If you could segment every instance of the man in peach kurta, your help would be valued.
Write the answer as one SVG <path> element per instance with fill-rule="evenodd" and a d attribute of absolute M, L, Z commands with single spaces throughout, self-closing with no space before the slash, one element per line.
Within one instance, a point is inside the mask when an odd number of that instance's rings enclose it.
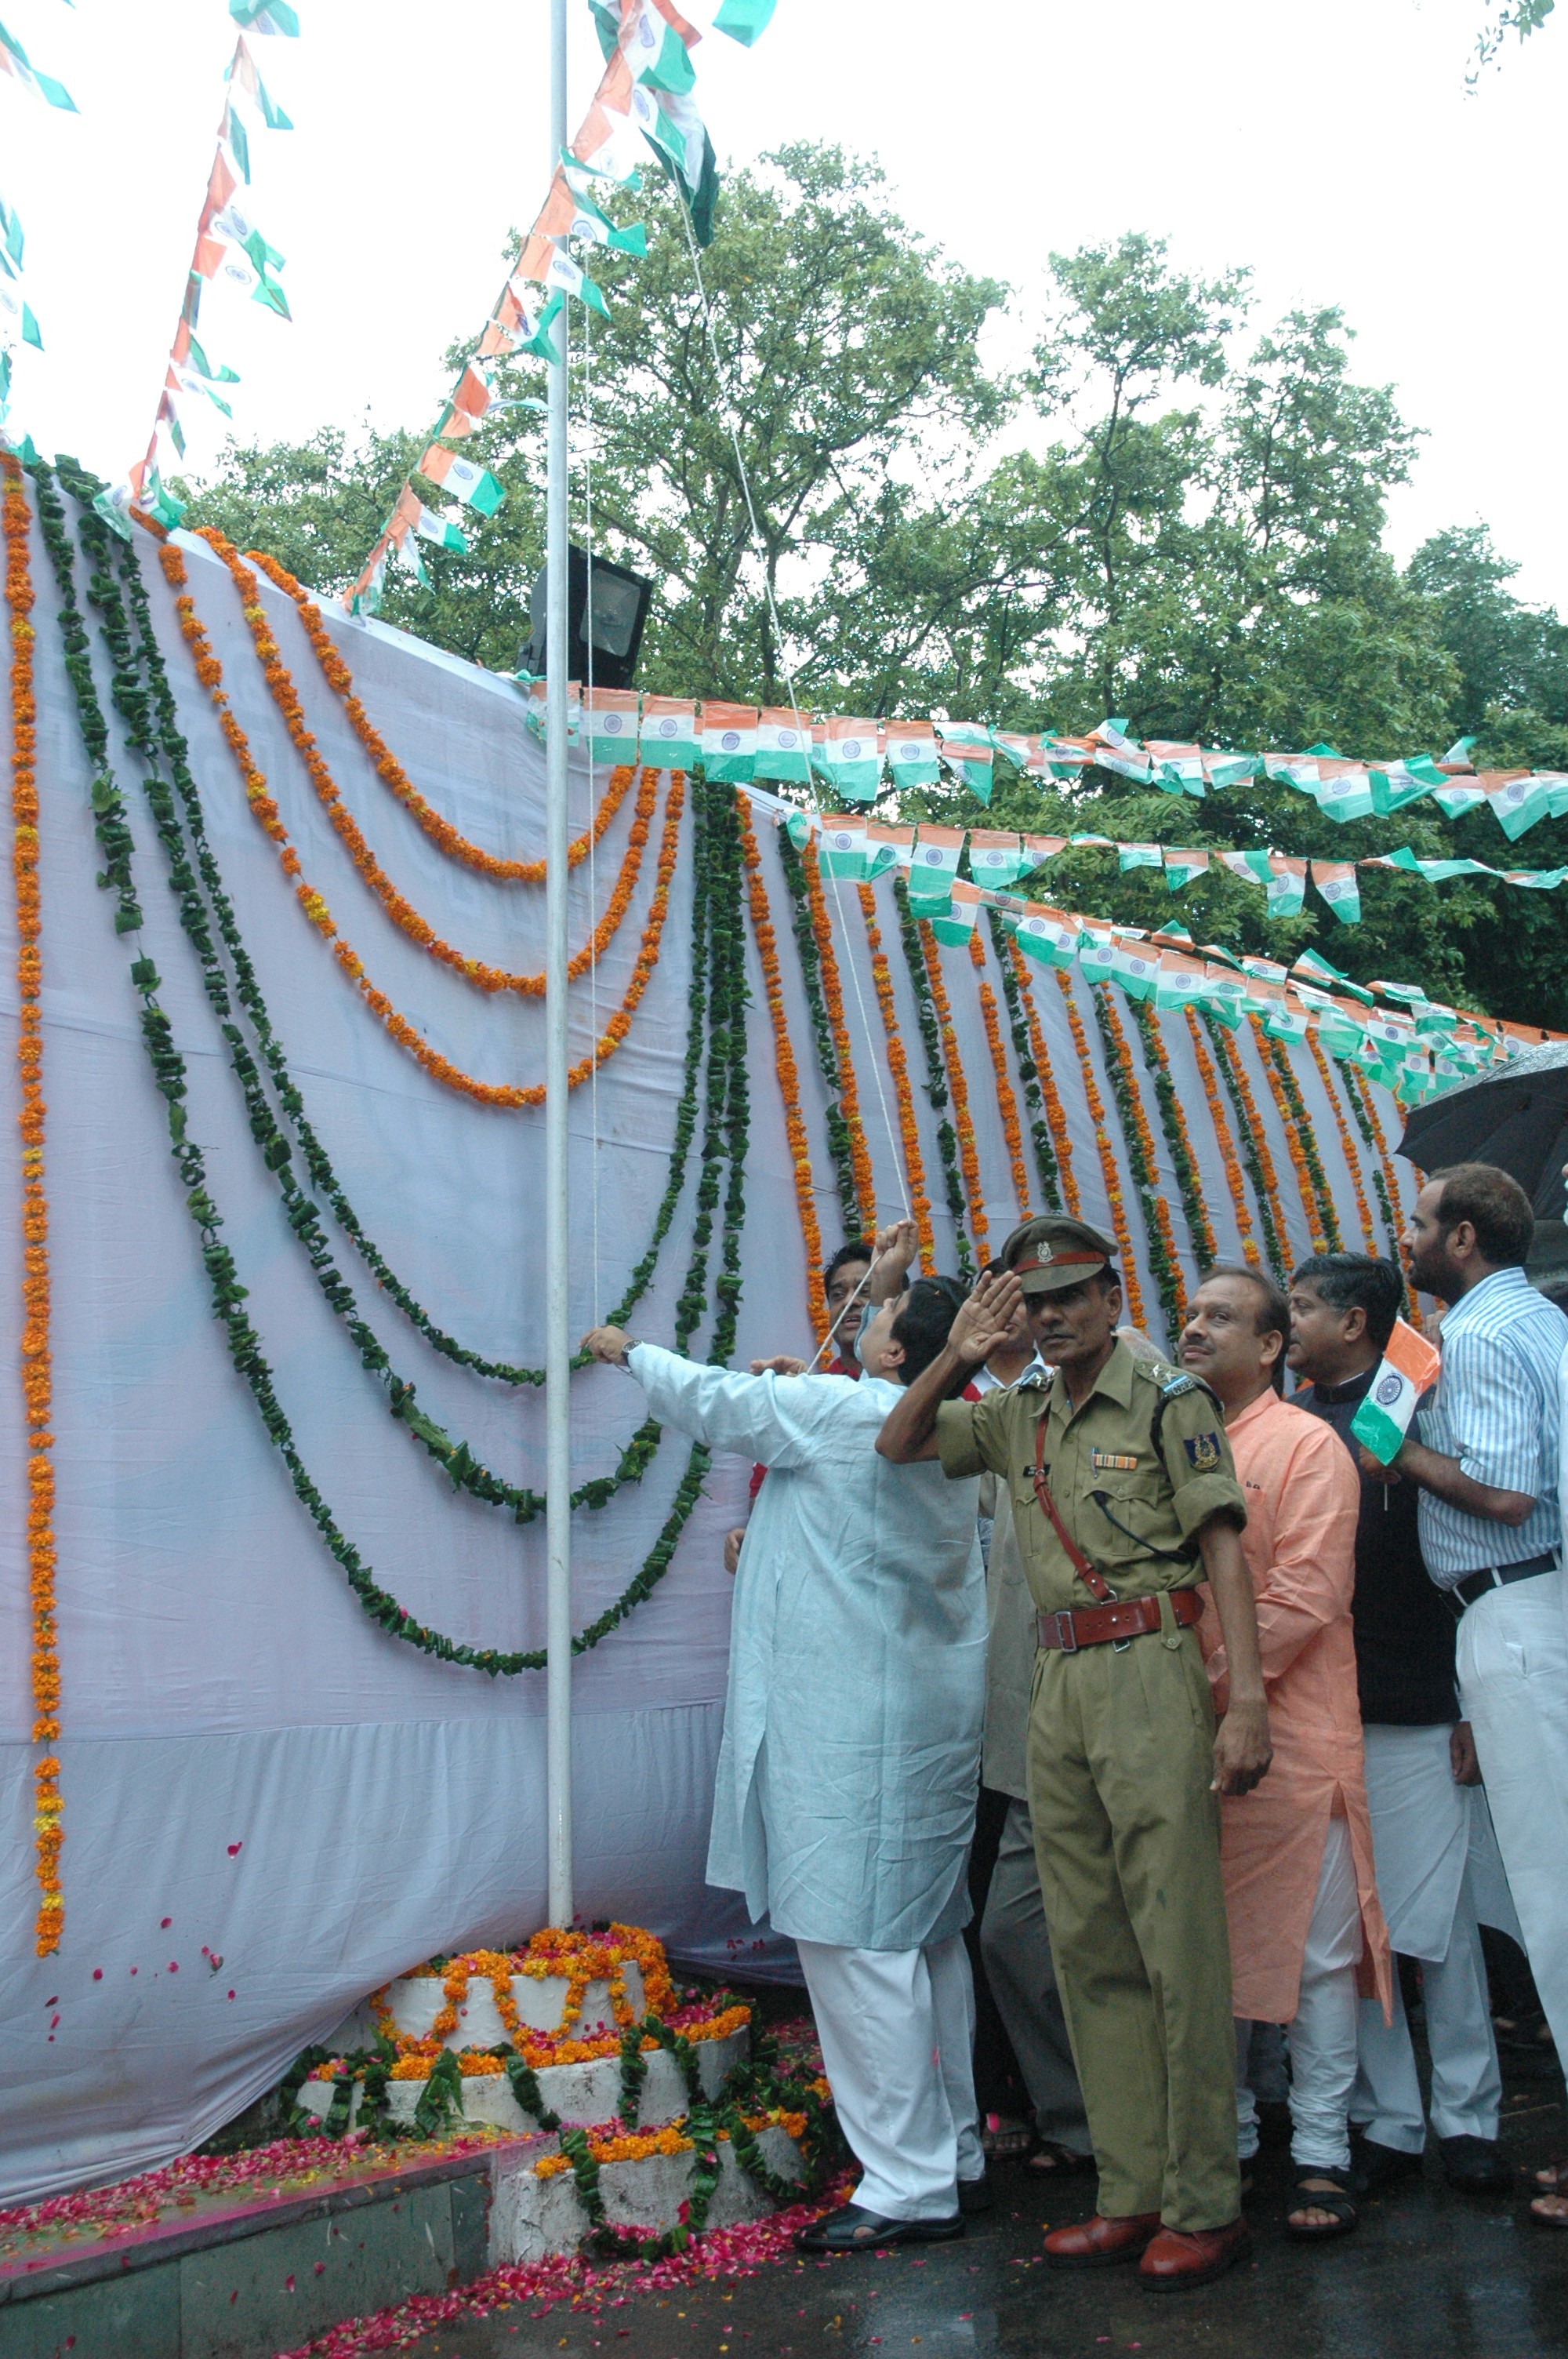
<path fill-rule="evenodd" d="M 1181 1363 L 1218 1394 L 1249 1516 L 1241 1539 L 1256 1597 L 1260 1648 L 1275 1749 L 1270 1777 L 1249 1795 L 1223 1800 L 1221 1860 L 1230 1931 L 1235 2014 L 1248 2031 L 1253 2019 L 1290 2026 L 1293 2158 L 1299 2178 L 1289 2225 L 1299 2235 L 1337 2234 L 1354 2224 L 1347 2109 L 1356 2077 L 1358 1998 L 1377 1995 L 1388 2010 L 1391 1987 L 1388 1937 L 1376 1890 L 1351 1614 L 1360 1485 L 1348 1454 L 1321 1422 L 1285 1402 L 1279 1390 L 1289 1332 L 1288 1305 L 1272 1282 L 1251 1269 L 1211 1272 L 1195 1297 L 1182 1341 Z M 1227 1667 L 1212 1608 L 1198 1633 L 1219 1703 Z M 1238 2098 L 1243 2158 L 1256 2149 L 1257 2126 L 1249 2091 Z"/>

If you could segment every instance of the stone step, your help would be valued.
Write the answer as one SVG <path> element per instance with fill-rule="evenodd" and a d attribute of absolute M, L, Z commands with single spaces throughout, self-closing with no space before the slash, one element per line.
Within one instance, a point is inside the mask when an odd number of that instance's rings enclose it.
<path fill-rule="evenodd" d="M 603 2124 L 620 2114 L 621 2072 L 618 2056 L 586 2062 L 541 2068 L 536 2075 L 543 2102 L 566 2123 L 586 2125 Z M 524 2135 L 537 2126 L 520 2108 L 505 2074 L 466 2077 L 462 2083 L 464 2118 Z M 648 2069 L 639 2110 L 639 2125 L 654 2128 L 684 2115 L 687 2109 L 686 2084 L 676 2059 L 663 2049 L 644 2055 Z M 728 2074 L 749 2052 L 749 2032 L 742 2028 L 722 2038 L 693 2044 L 705 2095 L 715 2098 Z M 388 2087 L 388 2110 L 394 2120 L 411 2121 L 427 2083 L 422 2081 L 393 2081 Z M 297 2100 L 308 2114 L 325 2119 L 334 2093 L 330 2082 L 313 2080 L 303 2084 Z M 357 2116 L 362 2092 L 356 2085 L 351 2099 L 351 2126 Z"/>
<path fill-rule="evenodd" d="M 575 2250 L 592 2226 L 569 2170 L 540 2180 L 530 2160 L 520 2158 L 497 2173 L 490 2225 L 492 2260 L 526 2262 Z M 610 2225 L 637 2228 L 651 2235 L 665 2234 L 679 2223 L 682 2205 L 688 2201 L 694 2156 L 686 2152 L 601 2165 L 599 2183 Z M 705 2223 L 711 2230 L 762 2217 L 776 2206 L 744 2171 L 727 2139 L 719 2145 L 719 2172 Z M 797 2144 L 782 2125 L 773 2125 L 758 2133 L 757 2145 L 772 2171 L 798 2182 L 805 2168 Z"/>

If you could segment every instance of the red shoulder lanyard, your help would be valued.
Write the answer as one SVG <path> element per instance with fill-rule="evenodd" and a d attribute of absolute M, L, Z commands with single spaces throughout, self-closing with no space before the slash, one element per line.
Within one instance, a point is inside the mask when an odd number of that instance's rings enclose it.
<path fill-rule="evenodd" d="M 1033 1469 L 1033 1487 L 1038 1503 L 1051 1523 L 1077 1575 L 1098 1603 L 1115 1603 L 1115 1593 L 1100 1572 L 1079 1549 L 1060 1517 L 1046 1478 L 1044 1464 L 1044 1451 L 1048 1410 L 1038 1420 Z"/>

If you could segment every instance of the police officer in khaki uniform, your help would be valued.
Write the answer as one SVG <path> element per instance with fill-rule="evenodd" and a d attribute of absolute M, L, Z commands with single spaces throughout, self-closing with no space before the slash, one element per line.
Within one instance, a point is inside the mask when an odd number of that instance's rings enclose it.
<path fill-rule="evenodd" d="M 951 1478 L 991 1471 L 1005 1482 L 1039 1625 L 1027 1756 L 1030 1799 L 1047 1922 L 1099 2169 L 1099 2212 L 1046 2238 L 1046 2253 L 1060 2267 L 1138 2259 L 1143 2280 L 1161 2289 L 1206 2282 L 1249 2249 L 1239 2210 L 1228 1945 L 1219 1864 L 1219 1792 L 1247 1792 L 1265 1773 L 1271 1756 L 1253 1596 L 1238 1536 L 1247 1517 L 1218 1406 L 1202 1383 L 1160 1361 L 1138 1360 L 1114 1332 L 1122 1304 L 1113 1245 L 1084 1223 L 1052 1215 L 1023 1223 L 956 1320 L 946 1350 L 908 1389 L 881 1432 L 878 1451 L 900 1463 L 937 1456 Z M 1057 1371 L 1049 1387 L 991 1393 L 974 1404 L 950 1397 L 995 1348 L 1015 1314 L 1022 1291 L 1040 1355 Z M 1216 1602 L 1232 1669 L 1229 1707 L 1217 1733 L 1195 1630 L 1205 1580 Z"/>

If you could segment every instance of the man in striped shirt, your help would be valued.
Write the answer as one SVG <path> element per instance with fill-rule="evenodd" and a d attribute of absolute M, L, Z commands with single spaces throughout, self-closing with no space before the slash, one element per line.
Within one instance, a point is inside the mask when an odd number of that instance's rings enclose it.
<path fill-rule="evenodd" d="M 1421 1439 L 1407 1439 L 1393 1465 L 1420 1487 L 1419 1536 L 1426 1568 L 1458 1619 L 1456 1669 L 1463 1716 L 1468 1721 L 1530 1960 L 1560 2057 L 1568 2060 L 1568 1647 L 1562 1600 L 1559 1468 L 1562 1419 L 1558 1383 L 1568 1332 L 1563 1313 L 1528 1285 L 1524 1268 L 1534 1228 L 1530 1199 L 1512 1178 L 1487 1164 L 1463 1164 L 1433 1174 L 1422 1189 L 1402 1241 L 1416 1285 L 1450 1304 L 1442 1323 L 1442 1367 L 1433 1407 L 1419 1413 Z"/>

